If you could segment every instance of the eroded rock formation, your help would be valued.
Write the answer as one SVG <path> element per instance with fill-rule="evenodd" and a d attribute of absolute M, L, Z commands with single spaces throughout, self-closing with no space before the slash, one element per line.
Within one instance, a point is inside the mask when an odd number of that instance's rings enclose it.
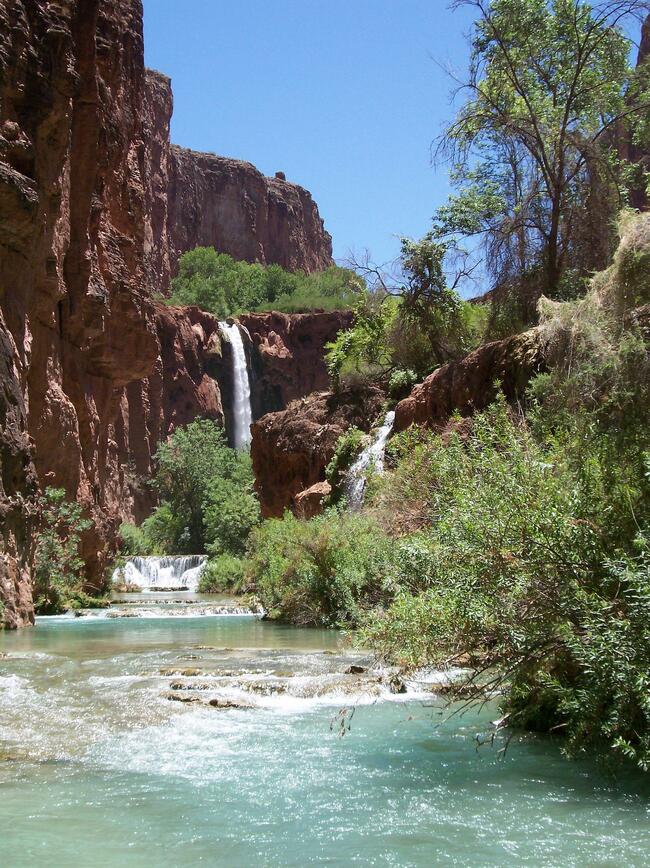
<path fill-rule="evenodd" d="M 325 362 L 325 345 L 334 340 L 338 332 L 351 326 L 353 316 L 351 311 L 334 311 L 297 314 L 272 313 L 243 315 L 238 319 L 250 334 L 254 350 L 251 356 L 251 365 L 253 374 L 252 393 L 253 411 L 255 417 L 285 408 L 293 399 L 329 388 L 329 379 Z"/>
<path fill-rule="evenodd" d="M 527 332 L 481 346 L 459 361 L 449 363 L 436 370 L 421 383 L 415 386 L 410 395 L 397 405 L 393 431 L 397 433 L 414 424 L 441 429 L 455 411 L 466 417 L 488 406 L 495 398 L 498 383 L 509 401 L 513 402 L 524 398 L 527 386 L 533 375 L 543 370 L 545 366 L 543 351 L 537 328 Z"/>
<path fill-rule="evenodd" d="M 338 438 L 353 425 L 367 432 L 381 414 L 385 397 L 384 393 L 376 388 L 345 391 L 340 393 L 318 392 L 291 403 L 284 411 L 267 414 L 253 424 L 251 451 L 257 486 L 264 516 L 281 516 L 286 508 L 295 508 L 297 495 L 324 480 L 325 469 L 332 457 Z M 301 512 L 315 513 L 314 500 L 315 491 L 298 498 Z"/>
<path fill-rule="evenodd" d="M 173 268 L 180 253 L 197 246 L 213 246 L 237 259 L 259 262 L 265 264 L 276 263 L 289 270 L 319 271 L 332 264 L 331 239 L 324 226 L 315 203 L 306 189 L 276 177 L 267 179 L 250 163 L 172 146 L 171 152 L 171 180 L 169 202 L 169 244 Z"/>

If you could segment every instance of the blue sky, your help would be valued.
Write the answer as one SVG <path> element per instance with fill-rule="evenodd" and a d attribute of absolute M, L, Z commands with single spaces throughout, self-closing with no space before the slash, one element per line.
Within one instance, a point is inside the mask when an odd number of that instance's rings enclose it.
<path fill-rule="evenodd" d="M 420 236 L 427 230 L 432 213 L 448 194 L 445 166 L 435 170 L 430 163 L 430 144 L 452 113 L 450 102 L 451 83 L 436 61 L 462 71 L 468 62 L 465 35 L 471 22 L 467 12 L 451 12 L 444 0 L 217 0 L 144 0 L 146 64 L 171 76 L 175 102 L 171 138 L 179 145 L 249 160 L 267 175 L 279 170 L 311 191 L 334 241 L 334 257 L 344 260 L 351 250 L 358 254 L 367 248 L 378 263 L 394 259 L 399 252 L 399 235 Z"/>

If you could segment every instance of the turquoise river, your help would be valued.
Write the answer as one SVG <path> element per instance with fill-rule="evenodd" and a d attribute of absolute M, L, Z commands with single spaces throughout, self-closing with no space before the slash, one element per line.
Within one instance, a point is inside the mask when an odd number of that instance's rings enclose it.
<path fill-rule="evenodd" d="M 339 633 L 277 626 L 249 616 L 170 617 L 162 609 L 136 617 L 41 618 L 35 628 L 0 635 L 0 865 L 5 866 L 227 866 L 389 865 L 396 866 L 642 866 L 650 860 L 650 786 L 644 777 L 629 771 L 614 778 L 594 762 L 563 760 L 558 743 L 534 737 L 514 738 L 504 757 L 498 745 L 477 747 L 476 736 L 488 733 L 496 709 L 449 718 L 423 677 L 405 693 L 393 693 L 377 673 L 344 674 L 350 666 L 372 668 L 372 662 L 347 648 Z"/>

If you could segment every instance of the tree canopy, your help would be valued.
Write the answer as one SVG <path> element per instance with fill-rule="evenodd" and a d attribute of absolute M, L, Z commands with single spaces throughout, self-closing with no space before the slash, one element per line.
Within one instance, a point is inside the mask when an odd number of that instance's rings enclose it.
<path fill-rule="evenodd" d="M 476 236 L 482 238 L 486 268 L 496 284 L 536 279 L 541 290 L 552 297 L 562 296 L 567 280 L 604 266 L 611 252 L 613 218 L 625 200 L 628 176 L 619 143 L 629 140 L 650 104 L 641 73 L 630 68 L 631 41 L 621 29 L 626 19 L 648 10 L 643 0 L 615 0 L 594 4 L 573 0 L 456 0 L 456 7 L 471 6 L 478 14 L 471 35 L 470 75 L 457 81 L 464 103 L 438 143 L 437 155 L 449 157 L 458 191 L 435 216 L 432 236 L 446 241 L 457 254 L 465 238 Z"/>

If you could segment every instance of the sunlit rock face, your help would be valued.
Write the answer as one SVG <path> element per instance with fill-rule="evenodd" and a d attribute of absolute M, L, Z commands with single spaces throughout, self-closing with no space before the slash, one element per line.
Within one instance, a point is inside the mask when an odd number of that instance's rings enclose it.
<path fill-rule="evenodd" d="M 543 348 L 538 330 L 533 329 L 527 332 L 481 346 L 459 361 L 449 363 L 437 369 L 420 384 L 416 385 L 408 396 L 397 405 L 394 426 L 396 432 L 404 430 L 413 424 L 442 429 L 454 412 L 466 417 L 487 407 L 495 398 L 498 384 L 509 401 L 523 400 L 529 382 L 533 376 L 545 368 Z"/>
<path fill-rule="evenodd" d="M 241 316 L 239 320 L 249 333 L 251 340 L 251 396 L 254 419 L 267 413 L 284 409 L 294 399 L 328 389 L 330 384 L 325 359 L 326 345 L 334 340 L 339 331 L 350 328 L 354 316 L 351 311 L 332 311 L 288 314 L 278 312 L 247 314 Z"/>
<path fill-rule="evenodd" d="M 144 483 L 158 442 L 176 425 L 201 415 L 223 420 L 220 390 L 210 371 L 219 369 L 218 346 L 212 339 L 212 325 L 196 313 L 169 314 L 156 308 L 151 295 L 167 288 L 181 252 L 201 242 L 237 256 L 311 271 L 331 262 L 331 243 L 309 193 L 280 179 L 266 179 L 248 164 L 176 150 L 168 142 L 172 100 L 169 78 L 144 68 L 141 1 L 137 0 L 74 0 L 55 4 L 44 0 L 0 0 L 0 308 L 6 362 L 0 371 L 0 424 L 3 468 L 0 510 L 3 516 L 0 589 L 8 624 L 15 626 L 30 619 L 31 516 L 36 473 L 40 487 L 59 486 L 83 505 L 94 523 L 81 540 L 89 590 L 97 589 L 104 579 L 120 521 L 143 516 L 152 504 Z M 186 192 L 186 181 L 197 186 Z"/>
<path fill-rule="evenodd" d="M 174 262 L 181 253 L 196 246 L 211 246 L 238 259 L 265 264 L 276 263 L 289 270 L 318 271 L 332 265 L 332 242 L 310 193 L 302 187 L 278 178 L 267 178 L 250 163 L 172 146 L 169 204 L 169 250 Z"/>
<path fill-rule="evenodd" d="M 257 486 L 264 516 L 281 516 L 286 508 L 290 508 L 302 514 L 306 509 L 310 515 L 318 510 L 314 503 L 316 493 L 312 491 L 306 503 L 306 490 L 324 481 L 325 469 L 332 457 L 338 438 L 353 425 L 367 432 L 382 413 L 385 396 L 379 388 L 366 388 L 333 394 L 329 392 L 318 392 L 292 402 L 286 410 L 267 414 L 253 424 L 251 451 Z M 324 489 L 319 492 L 324 497 Z"/>

